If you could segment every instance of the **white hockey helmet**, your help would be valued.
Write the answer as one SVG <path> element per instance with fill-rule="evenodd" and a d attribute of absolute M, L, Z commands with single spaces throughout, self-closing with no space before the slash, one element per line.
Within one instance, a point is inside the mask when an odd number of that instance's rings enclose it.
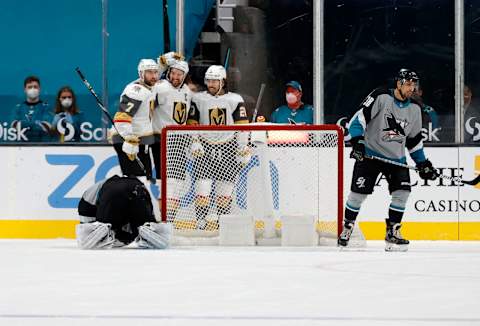
<path fill-rule="evenodd" d="M 159 70 L 158 64 L 152 59 L 141 59 L 139 62 L 137 70 L 138 70 L 138 74 L 141 79 L 143 80 L 144 76 L 144 72 L 147 70 Z"/>
<path fill-rule="evenodd" d="M 187 75 L 189 71 L 189 67 L 187 62 L 186 61 L 178 60 L 176 62 L 169 66 L 169 69 L 173 69 L 172 68 L 180 70 L 184 72 L 184 75 Z"/>
<path fill-rule="evenodd" d="M 218 80 L 222 81 L 227 78 L 226 77 L 226 71 L 224 67 L 220 65 L 212 65 L 206 70 L 204 81 L 206 85 L 206 80 Z"/>

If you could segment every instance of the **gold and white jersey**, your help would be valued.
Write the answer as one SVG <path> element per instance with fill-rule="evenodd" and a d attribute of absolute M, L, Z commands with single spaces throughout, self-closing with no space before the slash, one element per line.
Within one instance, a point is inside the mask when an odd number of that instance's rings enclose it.
<path fill-rule="evenodd" d="M 142 138 L 146 138 L 141 143 L 151 143 L 150 138 L 153 140 L 153 133 L 151 115 L 155 104 L 151 88 L 150 88 L 137 80 L 126 86 L 120 97 L 119 107 L 114 117 L 114 123 L 120 134 L 124 137 L 128 135 L 135 135 Z"/>
<path fill-rule="evenodd" d="M 152 122 L 153 126 L 153 132 L 156 134 L 160 134 L 163 127 L 170 125 L 182 125 L 186 124 L 193 94 L 185 84 L 178 88 L 173 87 L 169 81 L 165 80 L 161 80 L 155 84 L 152 90 L 156 106 L 153 112 Z"/>
<path fill-rule="evenodd" d="M 228 92 L 225 94 L 216 96 L 212 95 L 206 91 L 194 94 L 192 101 L 192 108 L 190 111 L 188 119 L 190 124 L 211 125 L 232 125 L 236 123 L 248 123 L 248 117 L 243 98 L 238 94 L 232 92 Z"/>

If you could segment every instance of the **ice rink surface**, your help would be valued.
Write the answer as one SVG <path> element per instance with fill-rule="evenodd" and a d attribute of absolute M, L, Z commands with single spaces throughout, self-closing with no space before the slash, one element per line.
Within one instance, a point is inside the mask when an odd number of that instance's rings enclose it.
<path fill-rule="evenodd" d="M 223 325 L 275 325 L 480 325 L 480 242 L 430 242 L 414 241 L 407 253 L 385 252 L 383 242 L 369 241 L 367 248 L 341 252 L 336 248 L 312 248 L 259 247 L 245 248 L 208 247 L 181 247 L 162 251 L 126 249 L 99 251 L 78 250 L 74 240 L 0 240 L 0 325 L 46 325 L 50 326 L 105 325 L 167 325 Z"/>

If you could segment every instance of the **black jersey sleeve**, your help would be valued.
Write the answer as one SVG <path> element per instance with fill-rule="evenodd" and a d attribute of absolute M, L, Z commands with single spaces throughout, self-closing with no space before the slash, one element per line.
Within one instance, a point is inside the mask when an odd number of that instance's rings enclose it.
<path fill-rule="evenodd" d="M 233 119 L 235 124 L 240 124 L 249 123 L 248 117 L 246 109 L 244 102 L 239 102 L 237 105 L 237 106 L 232 115 Z"/>

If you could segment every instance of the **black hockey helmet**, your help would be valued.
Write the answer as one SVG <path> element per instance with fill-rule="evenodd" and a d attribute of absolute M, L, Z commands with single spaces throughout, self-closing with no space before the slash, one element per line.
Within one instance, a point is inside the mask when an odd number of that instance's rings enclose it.
<path fill-rule="evenodd" d="M 400 69 L 395 78 L 395 81 L 401 81 L 403 85 L 403 83 L 408 80 L 414 81 L 418 83 L 419 82 L 419 78 L 417 74 L 413 71 L 409 69 L 401 68 L 403 69 Z"/>

